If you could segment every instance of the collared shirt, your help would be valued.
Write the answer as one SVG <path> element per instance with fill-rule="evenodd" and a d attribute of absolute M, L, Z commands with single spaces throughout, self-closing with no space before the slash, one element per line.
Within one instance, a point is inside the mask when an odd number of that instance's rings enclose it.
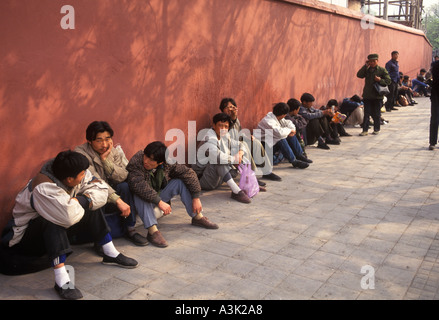
<path fill-rule="evenodd" d="M 389 74 L 392 81 L 396 83 L 399 81 L 399 66 L 398 61 L 391 59 L 386 63 L 385 67 Z"/>

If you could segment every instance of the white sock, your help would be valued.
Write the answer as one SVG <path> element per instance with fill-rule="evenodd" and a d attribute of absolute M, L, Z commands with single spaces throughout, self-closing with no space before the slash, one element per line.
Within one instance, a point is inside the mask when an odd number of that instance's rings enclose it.
<path fill-rule="evenodd" d="M 117 257 L 120 253 L 115 247 L 112 241 L 110 241 L 102 246 L 105 255 L 106 255 L 113 258 Z"/>
<path fill-rule="evenodd" d="M 54 269 L 55 277 L 55 281 L 58 286 L 61 287 L 63 286 L 70 281 L 70 277 L 64 265 L 63 267 Z"/>
<path fill-rule="evenodd" d="M 241 190 L 238 185 L 237 185 L 233 179 L 230 179 L 226 182 L 228 186 L 229 186 L 233 193 L 238 194 Z"/>

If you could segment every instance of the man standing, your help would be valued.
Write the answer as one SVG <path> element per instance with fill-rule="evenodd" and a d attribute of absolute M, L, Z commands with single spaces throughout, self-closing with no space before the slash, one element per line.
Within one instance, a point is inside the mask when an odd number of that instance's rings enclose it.
<path fill-rule="evenodd" d="M 374 122 L 374 129 L 373 134 L 379 134 L 380 128 L 380 122 L 381 112 L 380 112 L 383 102 L 383 96 L 379 94 L 373 85 L 377 82 L 382 86 L 386 86 L 390 85 L 391 81 L 390 77 L 386 69 L 378 65 L 378 54 L 369 54 L 367 58 L 368 59 L 365 64 L 357 73 L 357 78 L 365 79 L 365 83 L 363 91 L 364 111 L 363 129 L 359 136 L 364 136 L 368 135 L 369 117 L 371 116 Z"/>
<path fill-rule="evenodd" d="M 432 71 L 433 82 L 432 86 L 430 100 L 431 98 L 431 111 L 430 126 L 429 143 L 430 141 L 429 150 L 433 150 L 438 140 L 439 113 L 439 59 L 432 63 L 431 73 Z"/>
<path fill-rule="evenodd" d="M 395 101 L 397 100 L 398 92 L 399 71 L 399 67 L 398 60 L 399 55 L 398 51 L 393 51 L 391 54 L 391 59 L 386 63 L 385 67 L 391 79 L 391 82 L 388 87 L 390 92 L 387 96 L 387 100 L 385 106 L 387 112 L 391 112 L 393 110 L 399 110 L 394 107 Z"/>

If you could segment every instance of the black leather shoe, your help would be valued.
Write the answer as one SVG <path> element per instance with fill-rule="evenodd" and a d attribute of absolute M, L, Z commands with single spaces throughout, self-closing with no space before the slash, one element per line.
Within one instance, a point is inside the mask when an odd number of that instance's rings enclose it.
<path fill-rule="evenodd" d="M 266 186 L 266 183 L 258 179 L 257 178 L 258 185 L 263 187 Z"/>
<path fill-rule="evenodd" d="M 308 167 L 309 165 L 308 163 L 298 160 L 296 160 L 292 162 L 293 167 L 296 168 L 304 169 Z"/>
<path fill-rule="evenodd" d="M 262 176 L 263 179 L 266 179 L 274 181 L 281 181 L 282 179 L 281 177 L 277 175 L 272 172 L 272 173 L 265 175 Z"/>
<path fill-rule="evenodd" d="M 300 160 L 301 161 L 308 163 L 312 163 L 314 162 L 310 159 L 309 159 L 302 154 L 302 155 L 296 157 L 296 159 Z"/>
<path fill-rule="evenodd" d="M 319 142 L 317 146 L 317 148 L 328 150 L 331 148 L 327 145 L 327 144 L 323 142 Z"/>
<path fill-rule="evenodd" d="M 69 300 L 78 300 L 83 298 L 83 296 L 79 289 L 75 288 L 69 288 L 63 289 L 65 288 L 60 287 L 55 283 L 54 289 L 59 295 L 62 299 Z M 69 284 L 68 282 L 67 285 Z"/>
<path fill-rule="evenodd" d="M 117 257 L 113 258 L 108 256 L 104 254 L 104 257 L 102 262 L 103 264 L 112 265 L 116 265 L 125 268 L 135 268 L 138 266 L 138 262 L 135 260 L 131 258 L 124 256 L 121 252 Z"/>
<path fill-rule="evenodd" d="M 133 243 L 138 246 L 145 246 L 149 244 L 149 243 L 146 237 L 144 237 L 140 234 L 138 233 L 134 233 L 134 234 L 130 236 L 128 232 L 127 233 L 125 236 L 125 238 Z"/>

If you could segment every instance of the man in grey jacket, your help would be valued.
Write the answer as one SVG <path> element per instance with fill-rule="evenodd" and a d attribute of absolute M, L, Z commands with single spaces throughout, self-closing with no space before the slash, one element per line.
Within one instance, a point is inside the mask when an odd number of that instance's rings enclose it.
<path fill-rule="evenodd" d="M 109 187 L 107 203 L 105 207 L 106 218 L 112 228 L 112 236 L 117 237 L 123 234 L 136 245 L 143 246 L 148 244 L 147 239 L 135 231 L 136 218 L 133 203 L 133 198 L 128 185 L 125 181 L 128 175 L 126 168 L 128 161 L 122 150 L 114 147 L 113 138 L 114 132 L 110 125 L 104 121 L 94 121 L 86 128 L 86 138 L 87 142 L 75 148 L 76 151 L 84 155 L 88 160 L 90 165 L 89 168 L 93 175 L 107 183 Z M 113 222 L 113 215 L 109 215 L 116 212 L 120 213 L 120 218 Z"/>
<path fill-rule="evenodd" d="M 314 108 L 313 106 L 315 99 L 310 93 L 304 93 L 300 98 L 302 105 L 299 110 L 299 114 L 308 121 L 306 128 L 306 144 L 311 145 L 318 141 L 318 148 L 325 149 L 330 149 L 327 144 L 339 144 L 335 140 L 331 138 L 331 129 L 328 122 L 327 117 L 331 117 L 334 115 L 331 109 L 322 110 Z M 322 140 L 324 136 L 325 140 Z"/>

